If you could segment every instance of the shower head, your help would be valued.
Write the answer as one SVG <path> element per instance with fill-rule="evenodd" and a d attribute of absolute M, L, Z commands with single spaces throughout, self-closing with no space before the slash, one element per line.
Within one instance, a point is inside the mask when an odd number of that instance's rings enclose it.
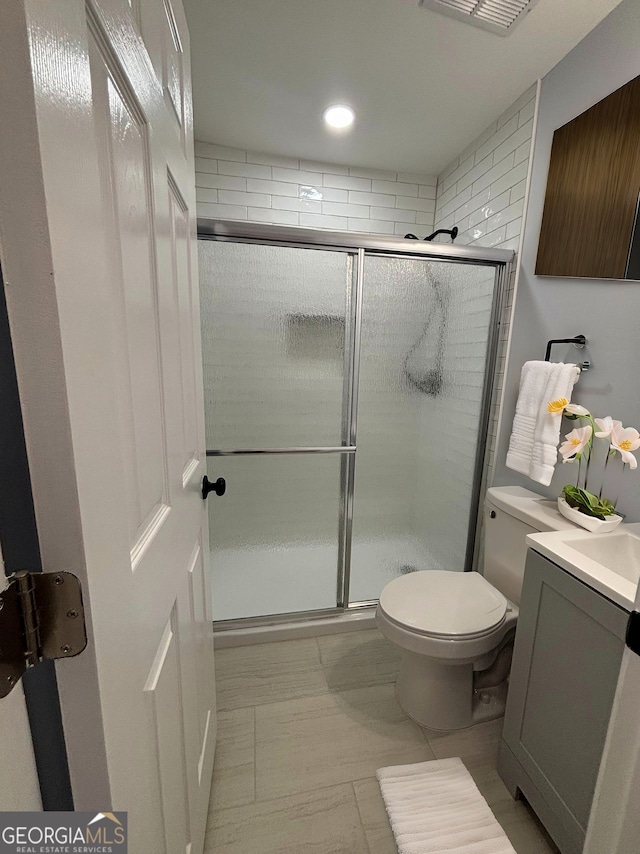
<path fill-rule="evenodd" d="M 440 234 L 446 234 L 450 235 L 453 243 L 459 232 L 458 226 L 455 226 L 451 229 L 439 229 L 434 232 L 430 235 L 422 239 L 425 241 L 431 241 Z M 405 239 L 420 239 L 412 233 L 408 233 L 405 235 Z"/>

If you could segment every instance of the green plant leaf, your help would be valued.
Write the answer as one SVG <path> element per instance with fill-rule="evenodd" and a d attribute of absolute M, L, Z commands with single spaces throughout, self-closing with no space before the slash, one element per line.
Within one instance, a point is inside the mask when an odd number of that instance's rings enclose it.
<path fill-rule="evenodd" d="M 566 485 L 563 489 L 563 494 L 568 504 L 573 508 L 577 509 L 584 514 L 596 518 L 603 519 L 615 513 L 615 508 L 613 504 L 606 499 L 602 499 L 584 489 L 571 485 Z"/>

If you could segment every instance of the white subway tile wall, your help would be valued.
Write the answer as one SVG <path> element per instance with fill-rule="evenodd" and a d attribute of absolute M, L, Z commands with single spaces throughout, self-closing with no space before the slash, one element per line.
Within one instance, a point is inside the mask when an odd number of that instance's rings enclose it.
<path fill-rule="evenodd" d="M 522 229 L 526 184 L 529 170 L 537 90 L 536 84 L 529 89 L 470 145 L 444 169 L 438 178 L 434 228 L 460 228 L 456 243 L 519 250 Z M 483 486 L 490 486 L 493 480 L 494 462 L 498 416 L 506 367 L 506 353 L 512 314 L 515 277 L 515 269 L 508 284 L 500 332 L 500 338 Z M 451 482 L 459 489 L 461 502 L 470 485 L 452 477 Z"/>
<path fill-rule="evenodd" d="M 409 232 L 423 237 L 432 232 L 436 205 L 436 176 L 424 174 L 409 174 L 307 161 L 245 151 L 204 142 L 195 142 L 197 216 L 388 235 L 403 235 Z"/>
<path fill-rule="evenodd" d="M 438 178 L 435 212 L 435 228 L 459 226 L 459 233 L 456 243 L 486 245 L 517 250 L 522 221 L 524 192 L 528 170 L 536 94 L 536 86 L 528 90 L 498 119 L 494 122 L 466 149 L 448 165 Z M 505 235 L 508 226 L 510 236 Z"/>

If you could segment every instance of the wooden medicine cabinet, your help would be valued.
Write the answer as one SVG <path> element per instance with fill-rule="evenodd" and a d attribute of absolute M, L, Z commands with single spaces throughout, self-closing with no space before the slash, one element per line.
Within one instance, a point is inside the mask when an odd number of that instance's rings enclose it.
<path fill-rule="evenodd" d="M 640 75 L 604 99 L 554 133 L 536 267 L 536 275 L 620 279 L 640 279 L 640 227 L 638 212 L 640 188 Z"/>

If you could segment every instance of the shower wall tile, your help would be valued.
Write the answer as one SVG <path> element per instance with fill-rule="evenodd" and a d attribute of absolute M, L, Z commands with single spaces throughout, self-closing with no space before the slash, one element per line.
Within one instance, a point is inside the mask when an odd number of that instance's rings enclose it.
<path fill-rule="evenodd" d="M 353 167 L 349 167 L 349 175 L 356 177 L 366 178 L 379 180 L 396 181 L 397 179 L 397 173 L 381 170 Z"/>
<path fill-rule="evenodd" d="M 218 199 L 221 204 L 253 206 L 271 208 L 271 199 L 268 194 L 256 193 L 249 193 L 241 191 L 225 190 L 218 190 Z"/>
<path fill-rule="evenodd" d="M 201 201 L 197 201 L 197 208 L 199 216 L 216 219 L 220 219 L 247 220 L 247 207 L 238 205 L 211 203 Z"/>
<path fill-rule="evenodd" d="M 262 222 L 271 224 L 286 225 L 298 225 L 298 216 L 297 212 L 282 210 L 276 210 L 261 208 L 250 208 L 248 210 L 248 220 L 254 222 Z"/>
<path fill-rule="evenodd" d="M 392 208 L 396 206 L 396 196 L 379 193 L 364 192 L 358 191 L 349 191 L 349 202 L 356 204 L 372 206 L 383 206 Z"/>
<path fill-rule="evenodd" d="M 405 235 L 407 223 L 418 224 L 419 237 L 433 231 L 436 202 L 437 178 L 428 174 L 405 173 L 354 166 L 343 166 L 236 149 L 198 140 L 195 145 L 196 161 L 197 210 L 199 216 L 233 220 L 240 220 L 385 235 Z M 503 132 L 501 142 L 509 139 Z"/>
<path fill-rule="evenodd" d="M 273 196 L 298 197 L 298 190 L 297 185 L 280 180 L 258 179 L 251 178 L 247 180 L 247 192 L 253 192 L 264 193 Z"/>
<path fill-rule="evenodd" d="M 419 234 L 415 235 L 420 237 L 422 232 L 426 231 L 431 232 L 431 225 L 427 229 L 424 224 L 421 224 L 421 212 L 417 212 L 415 223 L 403 221 L 396 221 L 394 224 L 394 235 L 403 237 L 407 233 Z M 428 217 L 427 213 L 422 215 Z"/>
<path fill-rule="evenodd" d="M 324 173 L 323 176 L 323 186 L 340 188 L 350 190 L 369 191 L 373 188 L 371 179 L 360 178 L 349 176 L 344 176 Z"/>
<path fill-rule="evenodd" d="M 344 216 L 321 215 L 300 213 L 300 225 L 304 227 L 325 229 L 346 230 L 348 226 L 348 218 Z"/>
<path fill-rule="evenodd" d="M 322 202 L 322 211 L 324 214 L 345 216 L 350 217 L 363 218 L 368 216 L 369 210 L 368 206 L 364 205 L 349 203 Z"/>
<path fill-rule="evenodd" d="M 351 231 L 369 233 L 394 235 L 394 223 L 377 220 L 350 218 L 348 224 L 348 230 Z"/>
<path fill-rule="evenodd" d="M 444 169 L 438 178 L 435 205 L 434 228 L 460 228 L 456 243 L 518 250 L 523 226 L 524 199 L 529 171 L 534 118 L 536 107 L 536 85 L 529 89 Z M 506 352 L 512 313 L 515 270 L 508 283 L 500 333 L 500 338 L 483 479 L 484 487 L 492 484 L 497 425 L 506 363 Z M 467 502 L 471 486 L 462 475 L 463 468 L 454 458 L 450 463 L 446 490 L 442 493 L 443 504 L 453 513 Z M 472 335 L 459 342 L 459 358 L 466 361 L 475 343 Z M 472 444 L 472 437 L 457 429 L 462 461 Z M 424 453 L 421 460 L 427 478 L 431 475 Z"/>
<path fill-rule="evenodd" d="M 195 142 L 195 152 L 196 156 L 215 160 L 224 160 L 226 161 L 235 160 L 239 162 L 247 162 L 246 152 L 233 148 L 221 146 L 205 142 Z"/>
<path fill-rule="evenodd" d="M 307 198 L 302 198 L 278 197 L 276 196 L 272 198 L 272 207 L 277 209 L 307 213 L 315 213 L 320 214 L 322 211 L 322 202 Z M 299 224 L 298 222 L 293 224 Z"/>
<path fill-rule="evenodd" d="M 227 176 L 206 171 L 200 172 L 196 172 L 196 182 L 197 190 L 205 188 L 210 188 L 239 191 L 243 191 L 248 188 L 248 183 L 246 179 L 241 177 Z"/>
<path fill-rule="evenodd" d="M 396 199 L 396 208 L 408 209 L 425 212 L 434 213 L 435 207 L 435 200 L 433 199 L 398 196 Z"/>
<path fill-rule="evenodd" d="M 249 178 L 257 178 L 270 179 L 272 176 L 272 167 L 261 165 L 250 164 L 239 162 L 224 161 L 218 160 L 218 172 L 221 174 Z"/>
<path fill-rule="evenodd" d="M 214 203 L 218 201 L 218 192 L 216 189 L 198 188 L 196 191 L 196 196 L 197 202 L 214 202 Z"/>
<path fill-rule="evenodd" d="M 372 207 L 372 217 L 383 220 L 389 220 L 399 222 L 403 222 L 416 223 L 416 210 L 383 208 L 384 207 Z"/>

